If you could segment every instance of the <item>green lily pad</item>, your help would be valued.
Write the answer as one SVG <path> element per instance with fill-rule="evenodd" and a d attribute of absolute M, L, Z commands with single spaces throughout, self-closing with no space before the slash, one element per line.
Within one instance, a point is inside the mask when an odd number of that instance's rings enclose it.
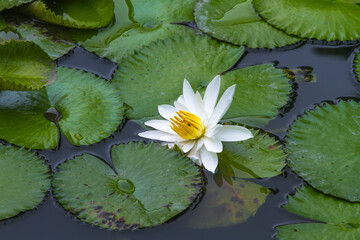
<path fill-rule="evenodd" d="M 44 161 L 31 152 L 11 146 L 5 146 L 0 143 L 0 193 L 1 191 L 0 200 L 0 221 L 17 215 L 21 212 L 35 208 L 43 199 L 50 186 L 50 176 L 48 167 L 44 166 Z"/>
<path fill-rule="evenodd" d="M 254 137 L 246 141 L 234 142 L 223 142 L 223 151 L 218 154 L 219 162 L 217 170 L 214 176 L 215 181 L 220 187 L 223 183 L 223 178 L 227 183 L 232 184 L 232 178 L 262 178 L 273 177 L 281 174 L 281 170 L 284 168 L 285 164 L 286 155 L 279 144 L 274 138 L 262 133 L 258 130 L 251 130 Z"/>
<path fill-rule="evenodd" d="M 341 101 L 336 105 L 326 104 L 322 107 L 318 107 L 314 110 L 306 113 L 292 125 L 289 134 L 286 139 L 287 142 L 285 151 L 289 153 L 288 162 L 289 166 L 299 175 L 317 189 L 329 194 L 352 201 L 360 201 L 360 189 L 356 186 L 360 186 L 360 178 L 355 177 L 360 170 L 360 147 L 360 119 L 359 115 L 360 109 L 360 104 L 354 101 Z"/>
<path fill-rule="evenodd" d="M 356 75 L 359 81 L 360 79 L 360 53 L 357 53 L 355 59 L 354 66 Z"/>
<path fill-rule="evenodd" d="M 114 7 L 113 0 L 104 0 L 100 1 L 96 0 L 89 0 L 85 1 L 79 0 L 64 0 L 60 1 L 46 0 L 37 0 L 29 4 L 21 6 L 16 10 L 21 13 L 30 17 L 38 19 L 42 21 L 63 26 L 77 28 L 99 28 L 107 26 L 111 21 L 114 15 Z"/>
<path fill-rule="evenodd" d="M 276 0 L 272 1 L 264 0 L 253 0 L 254 7 L 257 11 L 267 22 L 276 27 L 285 31 L 286 33 L 304 38 L 332 41 L 338 40 L 339 41 L 356 40 L 360 38 L 360 6 L 358 5 L 359 1 L 346 1 L 319 0 L 315 1 L 311 0 L 299 0 L 295 1 L 291 0 Z"/>
<path fill-rule="evenodd" d="M 206 190 L 206 194 L 199 205 L 197 207 L 189 218 L 187 225 L 191 228 L 203 229 L 207 228 L 224 227 L 245 222 L 249 218 L 255 215 L 260 206 L 264 205 L 267 195 L 271 192 L 267 189 L 257 184 L 241 179 L 236 179 L 230 184 L 226 183 L 220 187 L 213 184 L 208 186 Z"/>
<path fill-rule="evenodd" d="M 280 240 L 316 239 L 346 240 L 355 239 L 360 239 L 360 223 L 360 203 L 353 203 L 329 196 L 317 191 L 310 187 L 303 187 L 299 189 L 294 197 L 289 197 L 289 201 L 285 208 L 292 212 L 305 217 L 323 223 L 306 223 L 281 226 L 277 227 L 279 233 L 276 237 Z"/>
<path fill-rule="evenodd" d="M 252 0 L 200 0 L 196 6 L 195 11 L 195 20 L 199 28 L 203 31 L 218 39 L 223 40 L 238 45 L 245 45 L 251 48 L 268 48 L 281 47 L 299 42 L 301 39 L 296 37 L 287 35 L 286 33 L 271 26 L 258 16 L 253 7 Z"/>
<path fill-rule="evenodd" d="M 59 138 L 58 130 L 54 122 L 58 121 L 59 126 L 66 137 L 73 145 L 86 145 L 95 143 L 107 137 L 117 129 L 123 119 L 124 111 L 123 103 L 116 89 L 108 82 L 90 73 L 68 68 L 57 67 L 58 78 L 54 83 L 39 91 L 28 92 L 0 91 L 0 139 L 4 139 L 10 143 L 28 148 L 41 149 L 56 148 Z"/>
<path fill-rule="evenodd" d="M 29 3 L 35 0 L 1 0 L 0 3 L 0 11 L 3 11 L 5 9 L 11 9 L 11 8 L 19 6 L 26 3 Z"/>
<path fill-rule="evenodd" d="M 39 46 L 32 42 L 26 41 L 21 41 L 9 40 L 11 41 L 0 43 L 0 90 L 15 90 L 19 91 L 24 90 L 37 90 L 54 82 L 56 78 L 56 70 L 55 65 L 50 58 Z"/>
<path fill-rule="evenodd" d="M 62 56 L 67 53 L 75 47 L 75 44 L 70 42 L 72 41 L 71 36 L 67 33 L 60 26 L 52 25 L 46 25 L 36 21 L 31 21 L 28 19 L 15 14 L 8 13 L 4 14 L 6 21 L 1 29 L 5 29 L 0 33 L 0 41 L 6 41 L 10 39 L 32 41 L 43 49 L 52 59 L 56 59 Z"/>
<path fill-rule="evenodd" d="M 186 0 L 182 1 L 170 0 L 166 1 L 160 0 L 153 0 L 143 1 L 135 0 L 131 1 L 121 0 L 114 1 L 115 9 L 115 21 L 106 28 L 96 31 L 85 30 L 79 31 L 72 31 L 73 37 L 80 45 L 102 57 L 105 57 L 114 61 L 120 63 L 122 59 L 132 54 L 137 50 L 157 40 L 162 40 L 189 31 L 188 27 L 170 24 L 176 22 L 187 22 L 193 20 L 193 11 L 196 0 Z"/>
<path fill-rule="evenodd" d="M 86 154 L 73 160 L 69 160 L 59 167 L 59 171 L 55 173 L 53 184 L 55 196 L 65 209 L 78 216 L 81 220 L 103 228 L 116 229 L 131 229 L 155 226 L 165 222 L 187 209 L 200 192 L 201 180 L 199 169 L 188 158 L 181 156 L 179 152 L 154 143 L 147 145 L 143 143 L 131 143 L 112 147 L 112 158 L 116 172 L 98 158 Z"/>
<path fill-rule="evenodd" d="M 215 41 L 206 36 L 189 35 L 181 36 L 154 43 L 131 56 L 120 64 L 119 69 L 115 72 L 113 81 L 118 87 L 126 103 L 132 108 L 128 113 L 128 118 L 137 120 L 158 117 L 158 105 L 165 104 L 172 104 L 182 93 L 182 85 L 184 77 L 188 80 L 193 88 L 203 92 L 208 84 L 216 75 L 225 71 L 235 64 L 243 52 L 243 47 L 238 47 Z M 266 64 L 233 71 L 222 76 L 222 90 L 237 83 L 235 96 L 231 107 L 224 118 L 252 126 L 263 126 L 270 120 L 278 114 L 278 109 L 287 103 L 291 87 L 283 71 L 270 64 Z M 147 89 L 143 93 L 134 95 L 140 89 Z"/>

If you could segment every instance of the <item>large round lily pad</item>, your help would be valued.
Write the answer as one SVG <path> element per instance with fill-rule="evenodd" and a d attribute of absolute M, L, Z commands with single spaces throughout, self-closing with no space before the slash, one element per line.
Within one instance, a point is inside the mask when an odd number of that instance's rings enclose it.
<path fill-rule="evenodd" d="M 322 107 L 318 107 L 314 110 L 306 113 L 292 125 L 289 134 L 286 139 L 286 150 L 289 154 L 288 161 L 289 166 L 299 175 L 317 189 L 329 194 L 352 201 L 360 201 L 360 178 L 357 177 L 360 170 L 360 118 L 359 114 L 360 110 L 360 104 L 354 101 L 340 101 L 337 105 L 327 104 Z"/>
<path fill-rule="evenodd" d="M 48 167 L 44 165 L 44 161 L 42 160 L 33 153 L 11 146 L 5 146 L 0 144 L 0 207 L 0 221 L 17 215 L 21 212 L 35 208 L 43 199 L 50 186 L 50 176 Z"/>
<path fill-rule="evenodd" d="M 39 46 L 32 42 L 28 41 L 19 41 L 12 40 L 0 43 L 0 90 L 37 90 L 54 82 L 56 78 L 56 68 L 52 60 Z"/>
<path fill-rule="evenodd" d="M 47 0 L 37 0 L 31 3 L 21 6 L 17 10 L 23 14 L 40 20 L 46 22 L 59 25 L 76 28 L 99 28 L 107 26 L 111 21 L 114 15 L 114 7 L 113 0 L 85 0 L 87 1 L 79 0 L 63 0 L 59 1 Z"/>
<path fill-rule="evenodd" d="M 200 228 L 198 229 L 221 227 L 226 227 L 231 225 L 243 223 L 251 217 L 255 215 L 260 206 L 264 205 L 267 195 L 271 192 L 267 189 L 257 184 L 241 179 L 235 179 L 231 184 L 226 183 L 219 187 L 213 184 L 207 186 L 206 193 L 201 202 L 189 217 L 187 224 L 190 228 Z"/>
<path fill-rule="evenodd" d="M 0 3 L 0 11 L 3 11 L 5 9 L 9 9 L 14 7 L 19 6 L 22 4 L 29 3 L 35 0 L 1 0 Z"/>
<path fill-rule="evenodd" d="M 58 129 L 54 122 L 57 122 L 67 139 L 74 145 L 86 145 L 95 143 L 107 137 L 117 129 L 123 119 L 124 111 L 123 103 L 117 90 L 108 82 L 90 73 L 73 69 L 58 67 L 57 72 L 58 77 L 54 84 L 48 86 L 39 91 L 26 92 L 6 91 L 0 91 L 0 139 L 6 140 L 10 143 L 29 148 L 40 149 L 56 148 L 59 138 Z"/>
<path fill-rule="evenodd" d="M 251 48 L 270 48 L 279 47 L 295 43 L 300 41 L 300 39 L 294 36 L 290 36 L 284 32 L 273 27 L 263 20 L 255 11 L 252 4 L 252 0 L 200 0 L 197 4 L 195 10 L 195 19 L 199 28 L 205 32 L 218 39 L 239 45 L 245 45 Z"/>
<path fill-rule="evenodd" d="M 188 158 L 181 156 L 179 152 L 154 143 L 147 145 L 143 143 L 130 143 L 125 145 L 114 146 L 112 150 L 112 158 L 116 172 L 101 160 L 91 155 L 85 155 L 66 162 L 59 167 L 59 171 L 55 173 L 53 183 L 55 196 L 65 209 L 77 215 L 79 219 L 103 228 L 116 229 L 131 229 L 155 226 L 165 222 L 187 209 L 200 192 L 201 186 L 201 179 L 199 169 Z"/>
<path fill-rule="evenodd" d="M 358 5 L 359 1 L 343 0 L 339 1 L 325 0 L 295 0 L 275 0 L 271 1 L 265 0 L 253 0 L 254 7 L 267 22 L 276 27 L 285 31 L 286 33 L 305 38 L 313 38 L 321 40 L 332 41 L 337 40 L 341 41 L 352 40 L 356 40 L 360 38 L 360 5 Z"/>
<path fill-rule="evenodd" d="M 264 178 L 278 176 L 285 165 L 286 155 L 277 141 L 273 138 L 257 130 L 251 130 L 254 137 L 245 141 L 235 142 L 223 142 L 223 151 L 218 154 L 219 162 L 217 170 L 214 176 L 214 180 L 219 186 L 223 184 L 223 179 L 231 185 L 234 178 Z"/>
<path fill-rule="evenodd" d="M 321 223 L 306 223 L 281 226 L 277 227 L 278 231 L 277 239 L 282 240 L 298 240 L 307 239 L 320 240 L 324 239 L 339 240 L 352 240 L 360 238 L 360 223 L 360 203 L 353 203 L 329 196 L 317 191 L 310 187 L 303 187 L 299 189 L 294 197 L 289 197 L 289 201 L 285 208 L 294 213 Z"/>
<path fill-rule="evenodd" d="M 115 16 L 114 22 L 105 28 L 98 31 L 83 30 L 81 31 L 72 31 L 73 37 L 80 45 L 102 57 L 105 57 L 114 61 L 120 63 L 122 59 L 134 53 L 134 51 L 157 40 L 162 40 L 189 31 L 188 27 L 172 24 L 170 23 L 181 22 L 188 22 L 193 21 L 193 11 L 196 0 L 186 0 L 182 1 L 174 0 L 146 0 L 148 1 L 136 0 L 129 1 L 121 0 L 114 1 L 115 8 L 114 12 Z"/>
<path fill-rule="evenodd" d="M 238 47 L 215 41 L 206 36 L 195 36 L 190 34 L 185 36 L 181 36 L 154 43 L 124 60 L 115 73 L 113 81 L 118 87 L 126 103 L 133 108 L 128 113 L 129 118 L 134 119 L 153 118 L 158 116 L 157 106 L 163 104 L 172 104 L 182 93 L 182 85 L 184 77 L 188 80 L 193 88 L 203 92 L 208 84 L 216 75 L 225 71 L 235 64 L 243 52 L 243 47 Z M 266 64 L 232 71 L 222 76 L 222 90 L 236 83 L 236 92 L 232 105 L 224 118 L 252 126 L 263 126 L 278 113 L 278 109 L 287 103 L 291 87 L 283 71 L 270 64 Z M 143 89 L 142 94 L 137 94 Z"/>

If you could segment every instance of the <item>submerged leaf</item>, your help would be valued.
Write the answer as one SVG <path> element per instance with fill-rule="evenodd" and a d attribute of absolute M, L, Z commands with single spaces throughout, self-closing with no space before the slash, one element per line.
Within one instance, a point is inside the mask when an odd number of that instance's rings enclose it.
<path fill-rule="evenodd" d="M 0 11 L 3 11 L 5 9 L 10 9 L 14 7 L 21 6 L 19 5 L 32 2 L 35 0 L 1 0 L 0 3 Z"/>
<path fill-rule="evenodd" d="M 40 149 L 54 148 L 57 146 L 59 135 L 55 122 L 57 122 L 67 139 L 74 145 L 86 145 L 95 143 L 107 137 L 117 129 L 123 119 L 124 109 L 122 101 L 117 90 L 109 83 L 95 75 L 74 69 L 69 69 L 60 67 L 57 69 L 58 77 L 55 83 L 39 91 L 27 92 L 0 91 L 0 139 L 4 139 L 10 143 L 29 148 Z"/>
<path fill-rule="evenodd" d="M 78 28 L 98 28 L 107 26 L 111 21 L 114 15 L 114 7 L 113 0 L 89 0 L 85 1 L 79 0 L 64 0 L 60 1 L 46 0 L 37 0 L 32 3 L 19 7 L 17 10 L 23 14 L 40 20 L 46 22 L 69 27 Z"/>
<path fill-rule="evenodd" d="M 271 26 L 258 16 L 252 5 L 252 0 L 200 0 L 197 4 L 195 10 L 195 19 L 198 26 L 201 30 L 216 38 L 238 45 L 245 45 L 251 48 L 268 48 L 281 47 L 286 45 L 293 44 L 300 41 L 300 39 L 296 37 L 287 35 L 286 33 Z"/>
<path fill-rule="evenodd" d="M 44 166 L 44 161 L 31 152 L 11 146 L 5 146 L 0 144 L 0 207 L 0 221 L 17 215 L 21 212 L 35 208 L 43 199 L 50 186 L 50 176 L 48 167 Z"/>
<path fill-rule="evenodd" d="M 229 142 L 223 143 L 224 147 L 222 152 L 218 154 L 219 161 L 217 173 L 213 176 L 218 185 L 222 185 L 223 179 L 230 184 L 231 184 L 233 178 L 262 178 L 273 177 L 281 174 L 281 171 L 285 164 L 286 155 L 279 145 L 277 141 L 266 134 L 262 134 L 259 130 L 252 130 L 254 137 L 245 141 L 235 142 Z"/>
<path fill-rule="evenodd" d="M 253 0 L 253 3 L 256 9 L 259 13 L 267 22 L 276 27 L 285 31 L 286 33 L 309 39 L 313 38 L 321 40 L 332 41 L 336 40 L 340 41 L 355 40 L 360 39 L 360 6 L 358 5 L 358 1 L 353 1 L 309 0 L 275 0 L 271 1 L 265 0 Z"/>
<path fill-rule="evenodd" d="M 322 107 L 317 107 L 315 110 L 305 113 L 303 117 L 299 119 L 292 124 L 289 134 L 286 138 L 286 150 L 289 154 L 288 161 L 289 166 L 301 177 L 317 189 L 329 194 L 352 201 L 360 201 L 360 178 L 356 177 L 360 169 L 359 160 L 360 162 L 360 129 L 360 104 L 354 101 L 341 101 L 336 105 L 326 104 Z"/>
<path fill-rule="evenodd" d="M 73 31 L 73 37 L 84 47 L 90 51 L 94 52 L 100 56 L 108 58 L 116 62 L 120 63 L 122 59 L 132 54 L 137 50 L 157 40 L 162 40 L 189 31 L 187 27 L 178 25 L 170 24 L 176 22 L 187 22 L 193 20 L 193 11 L 196 0 L 185 0 L 181 1 L 175 0 L 149 0 L 145 1 L 139 0 L 133 0 L 131 1 L 123 0 L 114 1 L 115 9 L 115 21 L 107 27 L 98 31 L 91 31 L 87 30 L 77 31 Z"/>
<path fill-rule="evenodd" d="M 19 91 L 26 90 L 37 90 L 54 82 L 56 78 L 56 70 L 55 65 L 49 57 L 39 46 L 32 42 L 26 41 L 19 41 L 11 40 L 7 42 L 0 43 L 0 90 L 15 90 Z"/>
<path fill-rule="evenodd" d="M 187 224 L 191 228 L 197 228 L 202 229 L 207 228 L 226 227 L 231 225 L 243 223 L 251 217 L 255 215 L 260 206 L 264 205 L 267 195 L 271 192 L 267 189 L 257 184 L 241 179 L 236 179 L 230 184 L 226 183 L 220 187 L 213 184 L 208 186 L 206 190 L 206 194 L 199 205 L 192 213 Z"/>
<path fill-rule="evenodd" d="M 360 203 L 353 203 L 329 196 L 317 191 L 310 187 L 303 187 L 299 189 L 294 197 L 290 196 L 289 201 L 284 207 L 288 210 L 294 213 L 305 217 L 315 221 L 320 221 L 317 223 L 304 223 L 281 226 L 277 227 L 278 231 L 277 239 L 281 240 L 316 239 L 347 240 L 360 239 Z"/>
<path fill-rule="evenodd" d="M 354 65 L 356 75 L 359 81 L 360 81 L 360 54 L 359 51 L 356 55 Z"/>
<path fill-rule="evenodd" d="M 189 159 L 182 156 L 178 152 L 154 143 L 147 145 L 140 143 L 130 143 L 113 147 L 111 154 L 116 172 L 98 158 L 87 154 L 68 161 L 59 167 L 59 171 L 55 173 L 53 184 L 55 196 L 65 209 L 78 216 L 81 220 L 103 228 L 116 229 L 131 229 L 155 226 L 167 221 L 189 207 L 200 191 L 201 181 L 199 170 Z"/>

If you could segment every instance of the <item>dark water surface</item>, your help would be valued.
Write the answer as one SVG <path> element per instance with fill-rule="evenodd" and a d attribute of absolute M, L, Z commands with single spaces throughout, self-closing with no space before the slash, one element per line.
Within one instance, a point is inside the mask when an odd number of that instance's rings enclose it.
<path fill-rule="evenodd" d="M 271 179 L 253 180 L 254 182 L 274 190 L 267 198 L 266 203 L 260 207 L 255 216 L 249 218 L 245 223 L 224 228 L 217 228 L 202 230 L 194 230 L 185 226 L 186 220 L 199 209 L 195 208 L 189 210 L 179 217 L 167 223 L 157 227 L 133 231 L 109 231 L 83 223 L 68 213 L 56 202 L 50 192 L 37 210 L 30 211 L 12 219 L 0 222 L 0 240 L 43 240 L 47 239 L 56 240 L 81 239 L 92 240 L 131 240 L 144 239 L 148 240 L 169 239 L 205 239 L 209 240 L 228 239 L 261 240 L 273 239 L 276 233 L 275 226 L 285 224 L 309 221 L 280 208 L 281 204 L 285 203 L 287 194 L 294 193 L 295 188 L 303 182 L 289 169 L 285 169 L 283 175 Z M 360 88 L 354 75 L 352 67 L 355 46 L 326 46 L 319 44 L 306 43 L 288 50 L 249 50 L 238 67 L 242 67 L 271 62 L 277 62 L 279 67 L 294 69 L 301 67 L 311 67 L 317 76 L 317 83 L 302 82 L 294 84 L 295 93 L 292 103 L 274 120 L 263 129 L 283 139 L 289 126 L 297 116 L 302 114 L 305 109 L 311 109 L 316 104 L 326 100 L 332 101 L 342 97 L 360 98 Z M 42 151 L 40 155 L 45 157 L 53 169 L 60 163 L 67 159 L 86 152 L 93 154 L 110 163 L 110 149 L 113 144 L 125 143 L 129 141 L 138 141 L 137 133 L 143 130 L 135 123 L 130 121 L 125 123 L 125 126 L 111 137 L 93 146 L 74 147 L 62 137 L 59 149 Z M 107 79 L 111 79 L 112 74 L 117 65 L 107 60 L 100 60 L 94 55 L 80 48 L 76 48 L 72 54 L 59 60 L 58 65 L 78 68 L 93 72 Z M 208 187 L 215 187 L 211 174 L 207 174 L 208 182 Z"/>

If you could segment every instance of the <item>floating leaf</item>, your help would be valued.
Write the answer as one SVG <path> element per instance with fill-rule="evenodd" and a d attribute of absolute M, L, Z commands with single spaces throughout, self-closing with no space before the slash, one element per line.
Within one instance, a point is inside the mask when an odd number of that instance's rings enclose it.
<path fill-rule="evenodd" d="M 251 48 L 270 48 L 279 47 L 295 43 L 300 41 L 300 39 L 296 37 L 287 35 L 287 34 L 271 26 L 258 16 L 252 5 L 252 0 L 200 0 L 196 6 L 195 11 L 195 19 L 197 24 L 200 29 L 214 37 L 237 45 L 245 45 Z"/>
<path fill-rule="evenodd" d="M 187 225 L 192 228 L 198 228 L 202 229 L 207 228 L 224 227 L 245 222 L 249 217 L 254 216 L 260 206 L 264 204 L 267 196 L 271 192 L 263 187 L 254 183 L 240 179 L 235 179 L 231 184 L 226 183 L 220 187 L 213 184 L 208 186 L 206 190 L 206 194 L 202 200 L 190 217 Z"/>
<path fill-rule="evenodd" d="M 162 40 L 189 31 L 187 27 L 178 25 L 170 24 L 174 22 L 185 22 L 193 20 L 193 11 L 196 0 L 183 0 L 185 1 L 169 0 L 165 1 L 161 0 L 149 0 L 145 1 L 135 0 L 130 1 L 120 0 L 114 1 L 115 9 L 115 18 L 114 23 L 109 25 L 107 28 L 96 31 L 83 30 L 81 31 L 73 31 L 73 37 L 84 47 L 90 51 L 94 52 L 100 56 L 105 57 L 114 61 L 120 63 L 122 59 L 134 53 L 134 51 L 157 40 Z"/>
<path fill-rule="evenodd" d="M 9 40 L 11 41 L 0 43 L 0 90 L 37 90 L 54 82 L 56 78 L 56 72 L 55 65 L 49 57 L 39 46 L 32 42 L 26 41 L 21 41 Z"/>
<path fill-rule="evenodd" d="M 314 187 L 326 193 L 352 201 L 360 201 L 360 190 L 358 187 L 360 184 L 360 178 L 355 177 L 360 170 L 360 147 L 360 118 L 359 114 L 360 110 L 360 105 L 354 101 L 341 101 L 336 105 L 326 104 L 322 107 L 318 107 L 314 110 L 306 113 L 291 126 L 291 129 L 287 138 L 286 150 L 289 154 L 288 161 L 289 166 Z"/>
<path fill-rule="evenodd" d="M 35 0 L 1 0 L 0 3 L 0 11 L 3 11 L 4 9 L 8 9 L 19 6 L 22 4 L 29 3 Z"/>
<path fill-rule="evenodd" d="M 66 137 L 73 145 L 86 145 L 95 143 L 107 137 L 117 129 L 123 119 L 124 109 L 121 99 L 116 89 L 109 83 L 95 75 L 74 69 L 69 69 L 60 67 L 57 69 L 58 77 L 55 83 L 39 91 L 27 92 L 0 91 L 0 138 L 5 140 L 10 143 L 29 148 L 40 149 L 56 148 L 59 136 L 57 127 L 54 122 L 58 121 L 59 126 Z"/>
<path fill-rule="evenodd" d="M 359 81 L 360 79 L 360 53 L 357 53 L 355 59 L 355 64 L 354 62 L 355 66 L 354 64 L 355 70 L 356 75 L 358 79 Z"/>
<path fill-rule="evenodd" d="M 281 171 L 285 164 L 286 155 L 276 140 L 266 134 L 262 134 L 259 130 L 251 130 L 254 136 L 254 137 L 246 141 L 234 142 L 229 142 L 223 143 L 224 148 L 222 152 L 218 154 L 219 161 L 217 173 L 213 176 L 217 184 L 221 186 L 223 182 L 223 179 L 231 185 L 233 177 L 242 178 L 262 178 L 273 177 L 281 174 Z"/>
<path fill-rule="evenodd" d="M 112 150 L 112 158 L 116 172 L 98 158 L 87 154 L 68 161 L 59 167 L 59 171 L 55 173 L 53 184 L 55 196 L 67 211 L 77 215 L 79 219 L 103 228 L 118 229 L 131 229 L 155 226 L 167 221 L 189 207 L 200 191 L 201 180 L 199 169 L 193 165 L 191 160 L 182 156 L 178 152 L 154 143 L 147 145 L 140 143 L 131 143 L 124 145 L 114 146 Z"/>
<path fill-rule="evenodd" d="M 311 0 L 276 0 L 272 1 L 264 0 L 253 0 L 253 3 L 256 9 L 259 13 L 267 22 L 276 27 L 285 31 L 286 33 L 298 36 L 304 38 L 313 38 L 321 40 L 332 41 L 336 40 L 340 41 L 355 40 L 360 39 L 360 6 L 358 5 L 359 1 L 342 1 L 320 0 L 315 1 Z"/>
<path fill-rule="evenodd" d="M 132 110 L 127 113 L 130 119 L 140 119 L 146 117 L 152 117 L 158 115 L 157 106 L 161 104 L 172 103 L 181 95 L 183 79 L 187 78 L 195 88 L 205 88 L 212 79 L 216 75 L 230 68 L 239 58 L 243 52 L 243 47 L 238 47 L 218 42 L 206 37 L 194 36 L 189 34 L 185 37 L 177 37 L 154 43 L 123 61 L 119 68 L 115 73 L 113 81 L 118 87 L 126 103 L 132 107 Z M 139 92 L 142 88 L 145 91 Z"/>
<path fill-rule="evenodd" d="M 35 208 L 43 199 L 50 186 L 50 180 L 49 169 L 44 165 L 44 161 L 31 152 L 16 148 L 12 146 L 5 146 L 0 143 L 0 193 L 1 191 L 0 200 L 0 221 L 17 215 L 21 212 Z"/>
<path fill-rule="evenodd" d="M 305 217 L 323 223 L 307 223 L 287 225 L 278 227 L 279 233 L 276 237 L 280 240 L 317 239 L 346 240 L 359 239 L 360 235 L 359 229 L 360 227 L 360 203 L 352 203 L 323 194 L 310 187 L 303 187 L 299 189 L 294 197 L 289 196 L 289 201 L 285 208 L 292 212 Z"/>
<path fill-rule="evenodd" d="M 85 1 L 79 0 L 64 0 L 60 1 L 46 0 L 37 0 L 32 3 L 19 7 L 17 10 L 21 13 L 40 20 L 46 22 L 69 27 L 78 28 L 99 28 L 107 26 L 111 21 L 114 15 L 114 7 L 113 0 L 89 0 Z"/>

